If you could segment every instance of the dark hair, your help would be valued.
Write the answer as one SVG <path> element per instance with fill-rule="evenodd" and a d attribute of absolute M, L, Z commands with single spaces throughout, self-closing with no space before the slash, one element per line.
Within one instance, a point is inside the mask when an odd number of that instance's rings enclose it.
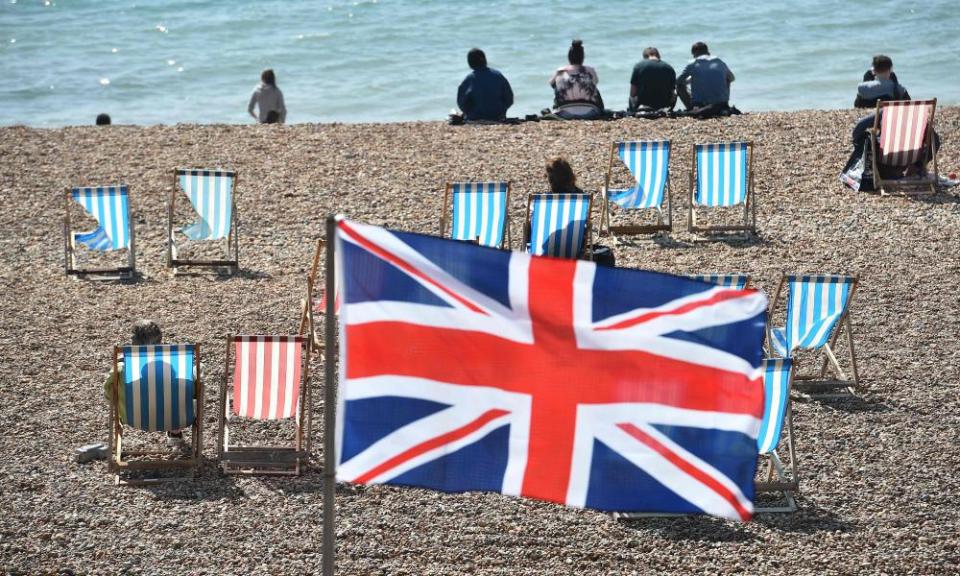
<path fill-rule="evenodd" d="M 162 341 L 162 333 L 160 328 L 153 320 L 139 320 L 134 325 L 132 337 L 132 344 L 139 345 L 160 344 Z"/>
<path fill-rule="evenodd" d="M 487 62 L 485 54 L 480 48 L 472 48 L 467 55 L 468 64 L 471 69 L 476 70 L 487 66 Z"/>
<path fill-rule="evenodd" d="M 264 123 L 269 124 L 274 124 L 279 122 L 279 113 L 275 110 L 270 110 L 267 115 Z"/>
<path fill-rule="evenodd" d="M 888 56 L 880 54 L 882 55 L 875 55 L 872 60 L 872 67 L 875 72 L 886 72 L 891 70 L 893 66 L 892 59 Z"/>
<path fill-rule="evenodd" d="M 552 193 L 570 192 L 576 187 L 576 177 L 569 162 L 560 156 L 548 159 L 546 165 L 546 172 Z"/>
<path fill-rule="evenodd" d="M 582 40 L 574 39 L 568 51 L 568 60 L 571 65 L 582 65 L 585 57 Z"/>
<path fill-rule="evenodd" d="M 109 115 L 105 113 L 101 113 L 97 115 L 95 123 L 99 126 L 106 125 L 111 125 L 111 119 Z"/>
<path fill-rule="evenodd" d="M 652 57 L 659 59 L 661 58 L 659 51 L 656 47 L 648 47 L 643 50 L 642 56 L 644 59 L 648 59 Z"/>
<path fill-rule="evenodd" d="M 271 69 L 264 69 L 261 74 L 261 81 L 265 84 L 272 86 L 276 86 L 275 72 Z"/>
<path fill-rule="evenodd" d="M 701 42 L 697 42 L 692 45 L 691 50 L 693 57 L 698 57 L 702 55 L 709 55 L 709 51 L 708 47 L 705 43 Z"/>

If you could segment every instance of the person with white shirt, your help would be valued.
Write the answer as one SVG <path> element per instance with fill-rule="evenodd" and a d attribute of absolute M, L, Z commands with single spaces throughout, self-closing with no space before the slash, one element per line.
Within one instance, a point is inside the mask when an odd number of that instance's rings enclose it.
<path fill-rule="evenodd" d="M 266 68 L 261 74 L 261 82 L 254 90 L 249 100 L 248 113 L 260 123 L 285 123 L 286 111 L 283 94 L 277 86 L 274 71 Z M 253 112 L 258 107 L 258 113 Z"/>

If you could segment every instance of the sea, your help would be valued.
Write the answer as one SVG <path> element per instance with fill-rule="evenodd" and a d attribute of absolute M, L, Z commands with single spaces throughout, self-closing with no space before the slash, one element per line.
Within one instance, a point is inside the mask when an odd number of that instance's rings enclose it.
<path fill-rule="evenodd" d="M 554 69 L 565 64 L 571 38 L 583 39 L 587 64 L 597 68 L 602 96 L 609 109 L 626 108 L 631 70 L 646 46 L 654 46 L 679 71 L 690 58 L 690 44 L 701 40 L 736 73 L 730 101 L 744 112 L 852 107 L 857 85 L 875 53 L 891 55 L 899 79 L 915 99 L 937 97 L 942 105 L 960 104 L 960 4 L 955 0 L 843 0 L 692 1 L 676 0 L 565 2 L 546 0 L 485 1 L 425 0 L 0 0 L 0 124 L 50 127 L 91 124 L 98 113 L 105 112 L 118 124 L 251 123 L 246 104 L 263 68 L 273 68 L 286 100 L 289 123 L 336 122 L 362 123 L 445 119 L 454 107 L 457 86 L 467 72 L 466 52 L 474 46 L 485 50 L 489 64 L 506 75 L 516 95 L 511 117 L 537 113 L 553 102 L 548 80 Z"/>

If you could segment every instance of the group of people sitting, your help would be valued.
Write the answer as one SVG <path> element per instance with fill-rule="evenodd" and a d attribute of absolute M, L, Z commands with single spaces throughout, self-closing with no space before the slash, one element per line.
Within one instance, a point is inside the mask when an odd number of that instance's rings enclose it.
<path fill-rule="evenodd" d="M 702 117 L 728 115 L 735 110 L 729 106 L 731 84 L 735 79 L 734 75 L 722 60 L 711 55 L 705 42 L 696 42 L 691 49 L 692 59 L 678 77 L 672 66 L 662 60 L 657 47 L 648 47 L 643 52 L 643 59 L 634 66 L 630 82 L 628 113 L 632 115 L 662 115 L 672 112 L 678 98 L 689 113 Z M 599 119 L 607 113 L 598 87 L 599 79 L 594 67 L 584 65 L 585 51 L 581 40 L 573 40 L 568 51 L 568 64 L 556 70 L 548 82 L 554 91 L 553 108 L 545 110 L 543 114 L 565 119 Z M 457 103 L 466 121 L 502 121 L 513 104 L 513 92 L 507 79 L 498 71 L 488 66 L 484 52 L 477 47 L 468 51 L 467 60 L 472 71 L 464 79 L 458 88 Z"/>

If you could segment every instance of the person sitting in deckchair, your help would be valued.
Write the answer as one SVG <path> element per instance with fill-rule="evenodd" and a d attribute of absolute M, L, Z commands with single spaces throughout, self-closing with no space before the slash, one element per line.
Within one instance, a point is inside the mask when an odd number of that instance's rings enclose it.
<path fill-rule="evenodd" d="M 893 65 L 891 57 L 884 55 L 877 55 L 873 57 L 871 69 L 864 74 L 864 81 L 859 84 L 854 107 L 876 109 L 877 102 L 886 101 L 911 100 L 909 93 L 903 85 L 899 83 L 892 69 Z M 842 181 L 856 190 L 873 190 L 872 186 L 863 187 L 861 181 L 865 163 L 863 159 L 870 128 L 876 124 L 876 113 L 871 113 L 856 122 L 851 135 L 854 149 L 845 166 L 841 177 Z M 906 170 L 907 176 L 925 172 L 925 165 L 933 158 L 929 150 L 923 160 L 916 165 L 911 166 Z M 934 131 L 935 148 L 939 150 L 940 144 L 939 135 Z M 886 178 L 895 178 L 904 174 L 888 173 L 881 175 Z M 873 170 L 879 170 L 874 165 Z"/>
<path fill-rule="evenodd" d="M 551 193 L 557 194 L 566 193 L 574 193 L 583 194 L 584 192 L 576 186 L 576 177 L 569 162 L 563 158 L 558 156 L 549 159 L 546 164 L 546 173 L 551 189 Z"/>
<path fill-rule="evenodd" d="M 162 343 L 162 332 L 160 328 L 154 321 L 143 319 L 135 322 L 131 340 L 132 345 L 153 345 Z M 117 407 L 121 423 L 128 423 L 126 416 L 126 408 L 125 387 L 121 385 L 118 389 L 119 398 L 117 403 Z M 114 372 L 110 371 L 104 383 L 104 395 L 108 402 L 113 403 L 114 400 L 112 396 Z M 183 435 L 181 430 L 167 432 L 167 443 L 173 445 L 182 442 Z M 123 363 L 119 362 L 117 373 L 123 374 Z"/>

